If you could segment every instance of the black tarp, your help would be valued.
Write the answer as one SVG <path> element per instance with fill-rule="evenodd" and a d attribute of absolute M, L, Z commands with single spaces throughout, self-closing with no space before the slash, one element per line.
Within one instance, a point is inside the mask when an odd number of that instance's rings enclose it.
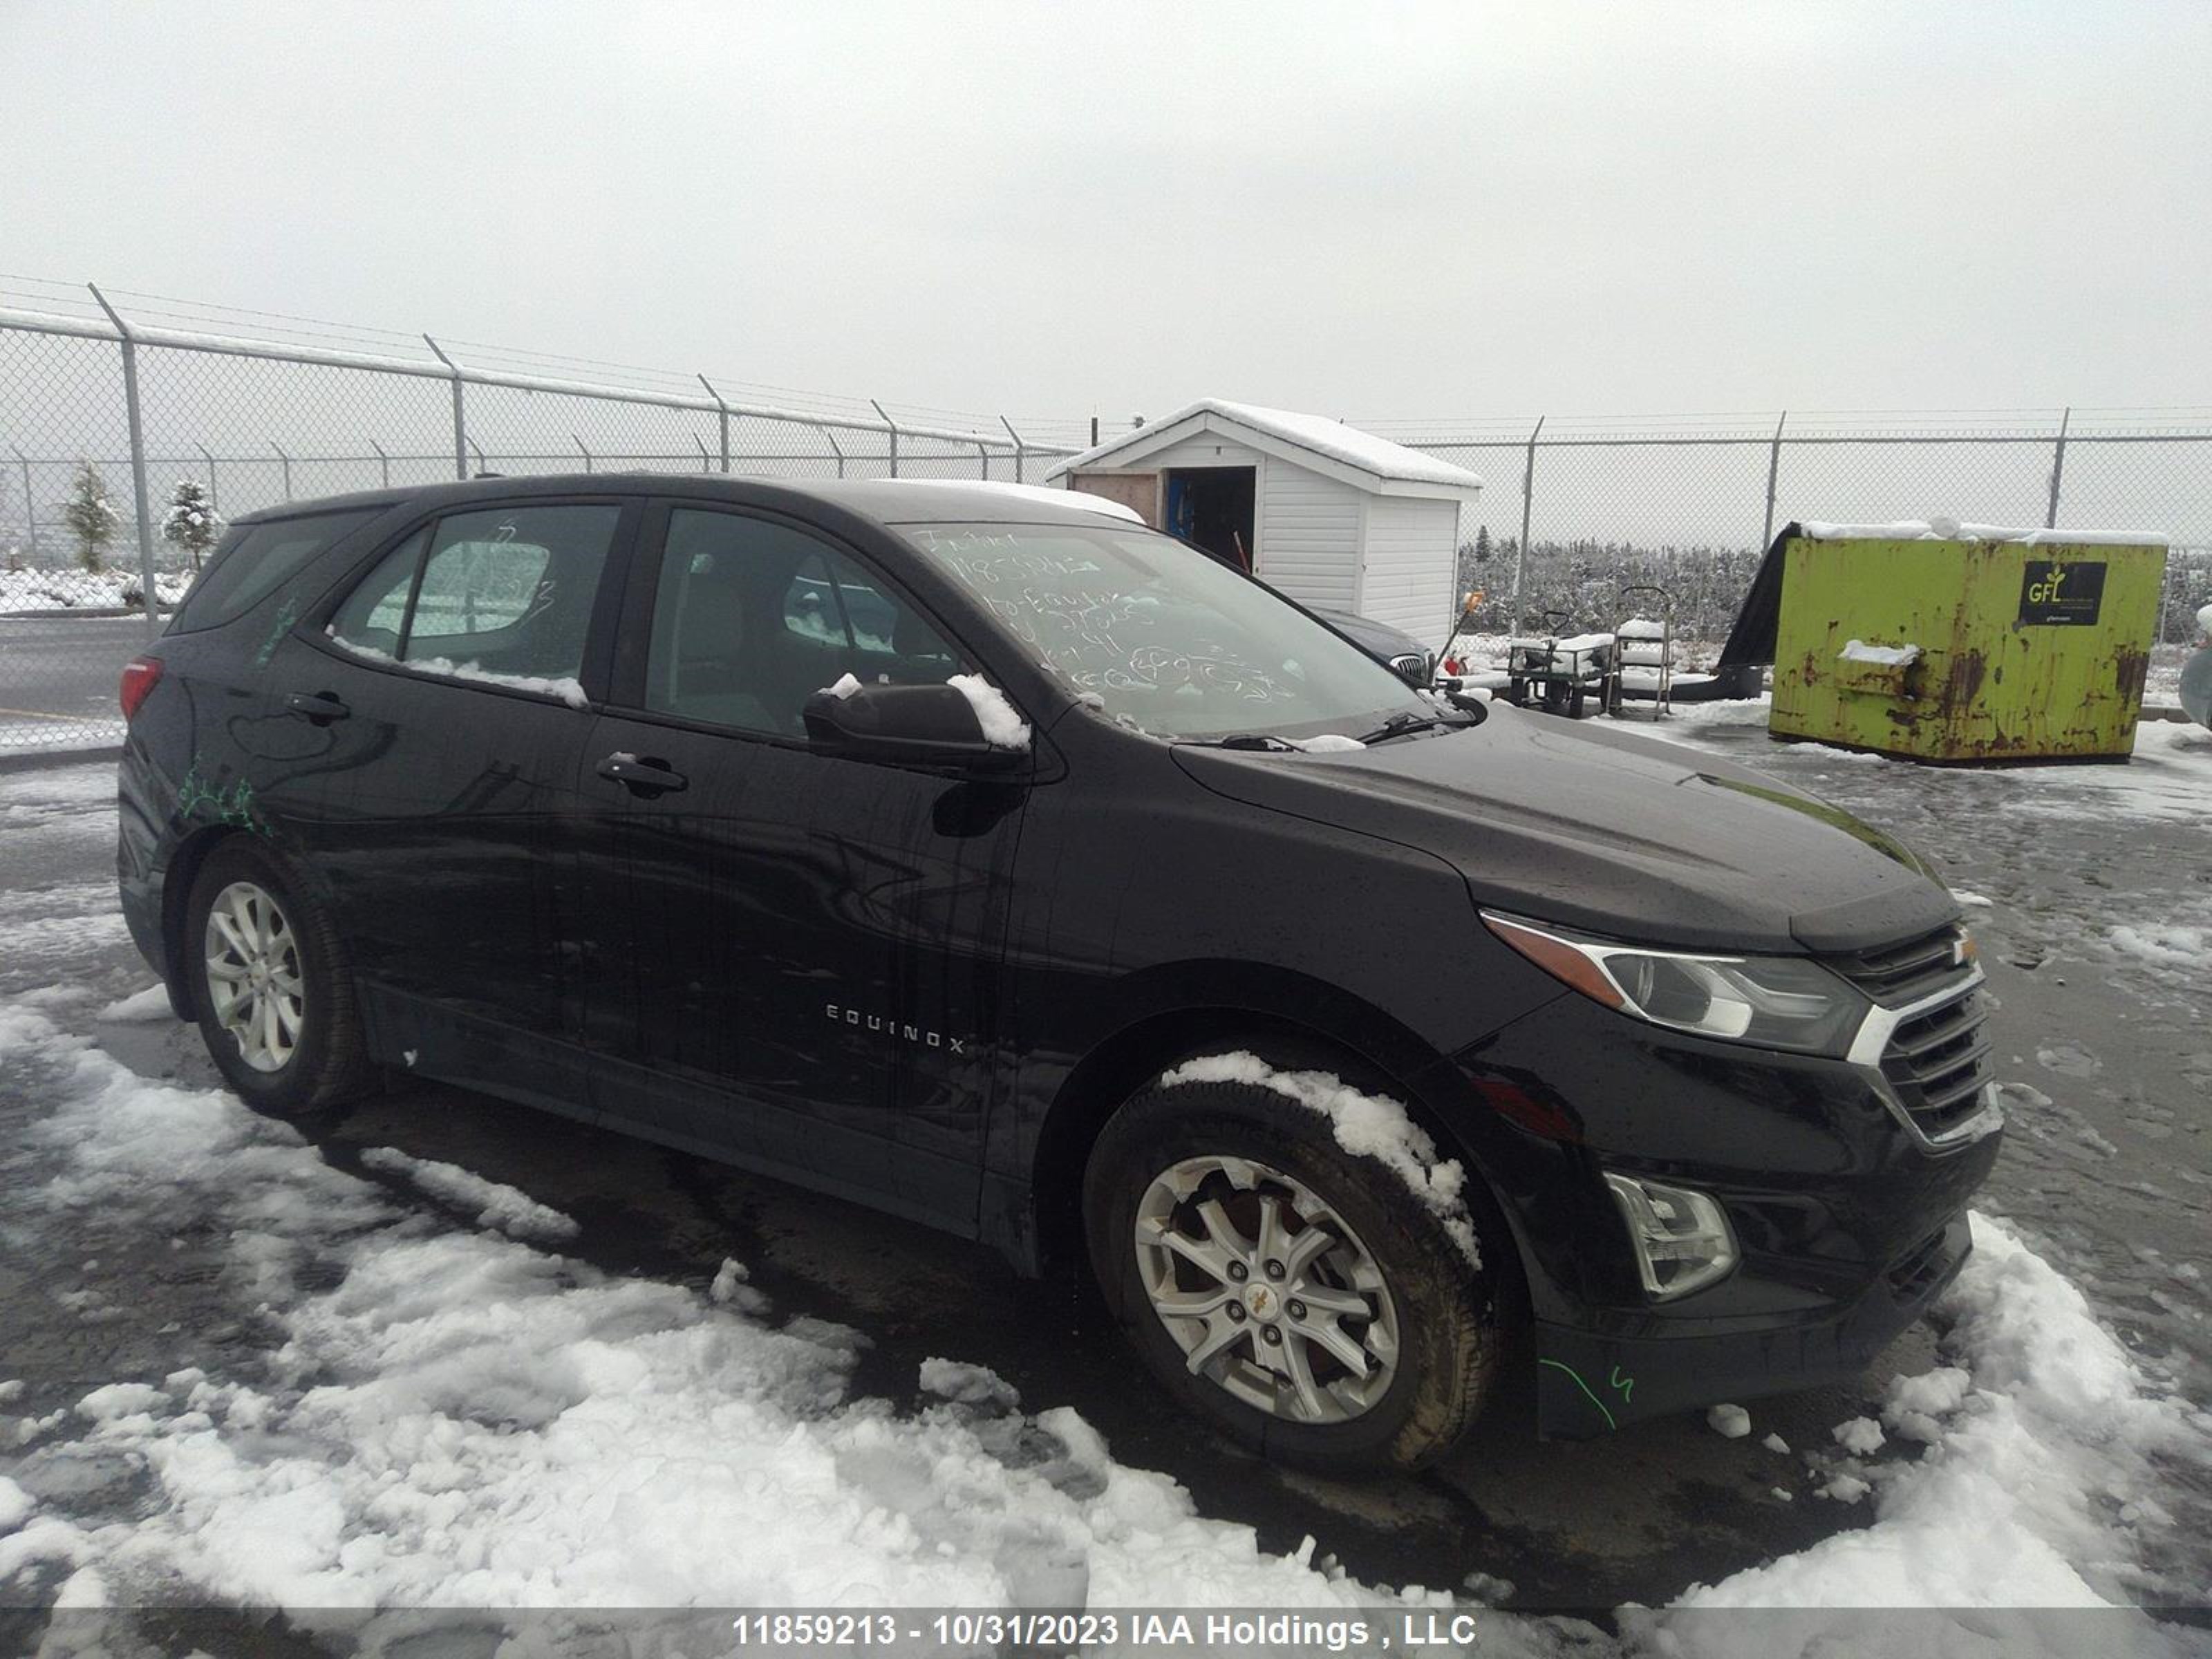
<path fill-rule="evenodd" d="M 1717 675 L 1723 696 L 1754 697 L 1761 694 L 1761 671 L 1774 662 L 1784 575 L 1783 549 L 1787 542 L 1803 534 L 1801 524 L 1793 520 L 1778 533 L 1765 552 L 1717 664 Z"/>

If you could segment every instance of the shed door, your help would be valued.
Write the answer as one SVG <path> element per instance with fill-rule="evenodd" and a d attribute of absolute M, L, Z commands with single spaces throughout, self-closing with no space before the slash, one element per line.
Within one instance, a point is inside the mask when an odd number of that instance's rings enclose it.
<path fill-rule="evenodd" d="M 1139 513 L 1147 525 L 1156 529 L 1162 527 L 1158 472 L 1105 474 L 1078 474 L 1070 478 L 1071 488 L 1122 504 Z"/>

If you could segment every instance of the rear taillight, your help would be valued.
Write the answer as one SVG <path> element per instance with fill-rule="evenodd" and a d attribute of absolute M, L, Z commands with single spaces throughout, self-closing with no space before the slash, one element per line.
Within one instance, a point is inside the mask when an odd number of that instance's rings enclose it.
<path fill-rule="evenodd" d="M 162 673 L 162 663 L 157 656 L 140 656 L 133 659 L 123 671 L 118 694 L 121 708 L 126 722 L 133 719 L 147 696 L 159 681 Z"/>

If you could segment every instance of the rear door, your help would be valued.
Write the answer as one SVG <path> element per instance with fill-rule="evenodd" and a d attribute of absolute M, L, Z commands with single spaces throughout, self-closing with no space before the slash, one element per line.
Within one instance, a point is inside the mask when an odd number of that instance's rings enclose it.
<path fill-rule="evenodd" d="M 373 1040 L 382 1057 L 451 1079 L 568 1106 L 577 1097 L 574 1066 L 548 1045 L 562 1036 L 562 965 L 548 909 L 553 847 L 589 720 L 585 682 L 604 680 L 603 656 L 611 635 L 611 566 L 640 510 L 634 500 L 570 497 L 513 501 L 448 513 L 416 526 L 365 568 L 283 664 L 283 690 L 303 728 L 316 734 L 319 811 L 301 829 L 313 866 L 326 882 L 364 991 Z"/>
<path fill-rule="evenodd" d="M 808 747 L 799 712 L 809 698 L 849 672 L 869 683 L 941 682 L 966 665 L 946 633 L 870 560 L 814 528 L 767 514 L 672 502 L 648 521 L 625 611 L 615 701 L 594 722 L 575 789 L 586 818 L 582 959 L 591 965 L 586 1024 L 609 1065 L 598 1097 L 604 1111 L 648 1130 L 961 1229 L 974 1227 L 981 1136 L 1000 1030 L 1006 888 L 1029 785 L 823 756 Z"/>

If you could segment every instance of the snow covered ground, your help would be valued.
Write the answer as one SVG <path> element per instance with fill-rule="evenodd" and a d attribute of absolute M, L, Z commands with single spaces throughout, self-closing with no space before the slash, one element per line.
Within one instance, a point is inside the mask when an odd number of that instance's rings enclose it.
<path fill-rule="evenodd" d="M 891 1375 L 878 1362 L 890 1315 L 869 1307 L 822 1311 L 744 1258 L 695 1273 L 592 1259 L 580 1218 L 613 1167 L 572 1169 L 567 1194 L 524 1191 L 479 1172 L 489 1143 L 462 1133 L 428 1158 L 376 1139 L 412 1133 L 399 1109 L 356 1152 L 328 1125 L 272 1123 L 203 1083 L 120 933 L 105 871 L 113 823 L 104 767 L 0 773 L 0 1607 L 204 1601 L 297 1608 L 301 1628 L 397 1651 L 418 1633 L 407 1608 L 791 1605 L 1405 1607 L 1505 1599 L 1513 1567 L 1495 1546 L 1450 1529 L 1414 1542 L 1437 1570 L 1412 1585 L 1370 1551 L 1358 1572 L 1336 1560 L 1371 1496 L 1292 1480 L 1308 1537 L 1256 1515 L 1213 1453 L 1163 1474 L 1108 1442 L 1049 1368 L 1011 1376 L 981 1324 L 929 1327 L 922 1356 Z M 1741 1441 L 1687 1423 L 1662 1444 L 1759 1461 L 1777 1547 L 1663 1583 L 1611 1634 L 1582 1624 L 1482 1625 L 1484 1651 L 1580 1652 L 1623 1641 L 1651 1652 L 1989 1651 L 2086 1627 L 2099 1651 L 2184 1651 L 2175 1627 L 2112 1613 L 2089 1626 L 2020 1626 L 1988 1610 L 1911 1619 L 1854 1609 L 2198 1605 L 2212 1599 L 2212 1428 L 2205 1419 L 2206 1109 L 2212 1042 L 2198 1035 L 2212 983 L 2185 931 L 2212 923 L 2203 884 L 2212 734 L 2161 732 L 2136 768 L 1948 774 L 1766 743 L 1741 705 L 1669 724 L 1666 735 L 1771 763 L 1956 860 L 2000 992 L 2014 1136 L 1977 1224 L 1978 1253 L 1938 1313 L 1938 1345 L 1856 1402 L 1752 1402 Z M 1638 1443 L 1629 1434 L 1586 1448 L 1533 1448 L 1523 1468 L 1569 1517 L 1559 1543 L 1625 1524 L 1595 1472 Z M 591 1626 L 538 1620 L 532 1651 L 603 1651 Z M 794 1249 L 835 1248 L 802 1218 Z M 487 1120 L 533 1136 L 519 1112 Z M 2142 853 L 2111 845 L 2124 820 Z"/>
<path fill-rule="evenodd" d="M 141 605 L 142 582 L 135 563 L 127 568 L 112 567 L 94 573 L 75 568 L 12 570 L 0 568 L 0 615 L 109 611 L 137 607 Z M 164 609 L 175 605 L 191 583 L 191 572 L 156 571 L 155 589 Z"/>

